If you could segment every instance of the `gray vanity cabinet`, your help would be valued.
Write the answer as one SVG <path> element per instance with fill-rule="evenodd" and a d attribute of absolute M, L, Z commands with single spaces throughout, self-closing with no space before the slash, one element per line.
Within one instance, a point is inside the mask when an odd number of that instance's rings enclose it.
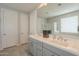
<path fill-rule="evenodd" d="M 36 48 L 32 38 L 30 38 L 29 45 L 29 50 L 32 55 L 36 55 Z"/>
<path fill-rule="evenodd" d="M 30 50 L 30 53 L 35 56 L 42 56 L 42 42 L 39 41 L 32 38 L 30 38 L 29 46 Z"/>
<path fill-rule="evenodd" d="M 50 42 L 49 43 L 43 42 L 39 40 L 32 38 L 30 38 L 30 44 L 29 48 L 30 46 L 30 51 L 32 55 L 37 56 L 74 56 L 76 55 L 69 52 L 54 46 L 54 45 L 49 44 Z"/>
<path fill-rule="evenodd" d="M 34 43 L 35 48 L 34 46 L 35 50 L 36 48 L 36 56 L 42 56 L 42 42 L 40 41 L 35 40 Z"/>

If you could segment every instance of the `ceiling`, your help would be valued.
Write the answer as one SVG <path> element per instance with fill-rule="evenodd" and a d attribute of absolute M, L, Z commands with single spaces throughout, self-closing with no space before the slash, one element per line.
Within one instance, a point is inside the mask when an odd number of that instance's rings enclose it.
<path fill-rule="evenodd" d="M 0 3 L 0 5 L 14 9 L 21 11 L 27 12 L 27 13 L 32 11 L 33 10 L 38 7 L 39 3 Z"/>
<path fill-rule="evenodd" d="M 48 3 L 47 6 L 43 7 L 38 10 L 38 15 L 39 17 L 48 18 L 55 16 L 56 16 L 67 13 L 74 11 L 79 10 L 79 3 L 61 3 L 63 4 L 55 3 Z"/>
<path fill-rule="evenodd" d="M 79 3 L 61 3 L 63 4 L 57 3 L 48 3 L 47 6 L 43 6 L 43 7 L 37 10 L 38 11 L 38 15 L 39 17 L 48 18 L 55 16 L 56 16 L 67 13 L 74 11 L 79 10 Z M 39 3 L 0 3 L 0 5 L 5 6 L 7 9 L 7 7 L 17 10 L 29 13 L 30 12 L 36 8 L 41 4 Z"/>

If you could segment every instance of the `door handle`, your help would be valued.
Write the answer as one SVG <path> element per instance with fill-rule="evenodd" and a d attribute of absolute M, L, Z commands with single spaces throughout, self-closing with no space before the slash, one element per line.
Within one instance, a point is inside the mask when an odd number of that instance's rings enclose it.
<path fill-rule="evenodd" d="M 4 33 L 3 35 L 5 36 L 7 34 Z"/>
<path fill-rule="evenodd" d="M 20 33 L 23 35 L 25 33 Z"/>

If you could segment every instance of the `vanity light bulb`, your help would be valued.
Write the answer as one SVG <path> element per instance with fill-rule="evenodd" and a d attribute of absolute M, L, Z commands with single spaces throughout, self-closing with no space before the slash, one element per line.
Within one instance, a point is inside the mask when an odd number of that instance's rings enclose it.
<path fill-rule="evenodd" d="M 39 5 L 38 9 L 41 8 L 48 5 L 46 4 L 48 3 L 43 3 Z"/>

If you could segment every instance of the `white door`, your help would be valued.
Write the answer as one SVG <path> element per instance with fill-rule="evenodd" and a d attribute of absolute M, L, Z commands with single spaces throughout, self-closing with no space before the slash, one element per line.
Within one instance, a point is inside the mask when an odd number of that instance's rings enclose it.
<path fill-rule="evenodd" d="M 18 13 L 15 11 L 7 9 L 3 9 L 2 7 L 1 12 L 1 16 L 2 14 L 1 18 L 2 16 L 1 21 L 2 24 L 1 27 L 2 25 L 1 30 L 2 34 L 1 32 L 2 36 L 2 47 L 4 48 L 13 46 L 17 44 L 18 34 L 18 26 L 17 28 L 18 24 L 17 25 L 18 21 Z"/>
<path fill-rule="evenodd" d="M 23 44 L 28 42 L 28 18 L 27 14 L 23 13 L 20 13 L 20 43 Z"/>
<path fill-rule="evenodd" d="M 0 18 L 0 50 L 2 50 L 2 45 L 1 34 L 1 16 Z M 1 15 L 1 8 L 0 10 L 0 17 Z"/>

